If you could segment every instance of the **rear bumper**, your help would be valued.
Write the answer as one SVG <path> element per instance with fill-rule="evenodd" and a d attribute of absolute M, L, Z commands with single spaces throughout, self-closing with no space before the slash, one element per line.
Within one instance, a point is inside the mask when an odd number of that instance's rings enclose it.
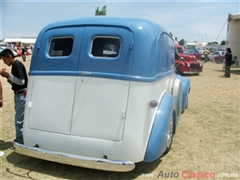
<path fill-rule="evenodd" d="M 110 171 L 123 172 L 131 171 L 135 168 L 135 164 L 133 162 L 129 161 L 117 161 L 105 159 L 95 158 L 88 157 L 70 154 L 60 152 L 52 151 L 47 150 L 39 148 L 31 147 L 14 142 L 13 144 L 15 152 L 17 153 L 36 158 L 60 163 L 65 164 L 82 167 L 94 169 Z"/>

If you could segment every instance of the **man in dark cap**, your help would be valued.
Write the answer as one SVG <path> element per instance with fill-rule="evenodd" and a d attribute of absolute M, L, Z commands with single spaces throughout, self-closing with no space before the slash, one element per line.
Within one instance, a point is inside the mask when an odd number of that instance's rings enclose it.
<path fill-rule="evenodd" d="M 232 52 L 230 48 L 227 48 L 226 50 L 225 59 L 226 69 L 225 67 L 225 72 L 224 76 L 226 77 L 230 77 L 230 68 L 232 60 L 232 56 L 231 52 Z"/>

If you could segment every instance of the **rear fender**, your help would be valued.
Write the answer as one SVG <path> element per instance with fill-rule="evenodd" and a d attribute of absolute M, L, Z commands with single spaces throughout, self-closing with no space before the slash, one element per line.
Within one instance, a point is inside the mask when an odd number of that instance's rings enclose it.
<path fill-rule="evenodd" d="M 146 149 L 145 156 L 143 161 L 146 162 L 151 162 L 155 160 L 161 156 L 165 151 L 166 150 L 167 138 L 168 129 L 170 121 L 173 111 L 174 101 L 172 96 L 168 94 L 164 94 L 158 107 L 158 108 L 153 124 L 150 135 L 148 140 L 148 144 Z"/>
<path fill-rule="evenodd" d="M 172 94 L 174 98 L 174 101 L 176 105 L 175 110 L 176 110 L 176 114 L 177 120 L 181 114 L 182 110 L 182 83 L 180 79 L 176 78 L 175 77 L 173 87 Z"/>
<path fill-rule="evenodd" d="M 182 84 L 182 113 L 183 113 L 187 106 L 188 100 L 188 95 L 190 91 L 191 88 L 190 81 L 188 78 L 177 75 L 176 78 L 181 80 Z"/>

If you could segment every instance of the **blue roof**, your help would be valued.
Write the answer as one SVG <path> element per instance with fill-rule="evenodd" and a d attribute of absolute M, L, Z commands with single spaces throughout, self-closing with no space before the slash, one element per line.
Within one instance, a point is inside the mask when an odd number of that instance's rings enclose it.
<path fill-rule="evenodd" d="M 44 31 L 47 29 L 56 28 L 54 27 L 72 26 L 76 26 L 83 25 L 81 26 L 96 25 L 103 25 L 118 26 L 122 26 L 127 27 L 133 31 L 139 30 L 139 26 L 141 26 L 143 30 L 148 27 L 149 27 L 150 25 L 151 29 L 155 28 L 159 31 L 160 30 L 165 31 L 165 29 L 158 24 L 150 20 L 139 18 L 118 17 L 99 16 L 96 16 L 92 17 L 87 17 L 75 19 L 59 21 L 58 22 L 54 22 L 44 27 L 43 30 Z"/>
<path fill-rule="evenodd" d="M 130 72 L 132 76 L 154 79 L 156 75 L 157 69 L 157 42 L 159 35 L 163 32 L 168 33 L 163 27 L 156 23 L 152 21 L 146 19 L 138 18 L 114 17 L 102 16 L 95 16 L 93 17 L 86 17 L 77 19 L 54 22 L 50 24 L 45 26 L 40 32 L 36 41 L 35 47 L 41 46 L 43 39 L 42 38 L 46 32 L 52 29 L 62 29 L 70 27 L 86 27 L 97 26 L 121 27 L 129 30 L 132 34 L 133 40 L 132 44 L 133 44 L 132 64 L 128 64 L 128 69 L 125 69 L 125 71 Z M 107 67 L 103 67 L 107 64 L 100 64 L 101 62 L 97 65 L 95 67 L 91 64 L 92 67 L 84 64 L 77 70 L 88 71 L 92 71 L 94 74 L 97 67 L 102 67 L 106 68 L 98 72 L 103 73 Z M 110 64 L 111 72 L 113 72 L 113 68 L 115 68 L 118 75 L 120 74 L 124 76 L 126 75 L 125 72 L 121 72 L 116 65 Z M 33 65 L 31 65 L 31 70 L 36 70 L 37 64 L 33 62 Z M 87 55 L 83 55 L 83 59 L 87 62 Z M 37 53 L 34 53 L 32 59 L 36 59 Z M 72 70 L 76 67 L 72 66 Z M 63 66 L 63 71 L 66 71 Z M 85 69 L 81 69 L 82 67 L 87 68 Z M 161 46 L 165 46 L 162 43 Z M 88 44 L 83 44 L 86 46 Z M 46 64 L 44 68 L 48 65 Z"/>

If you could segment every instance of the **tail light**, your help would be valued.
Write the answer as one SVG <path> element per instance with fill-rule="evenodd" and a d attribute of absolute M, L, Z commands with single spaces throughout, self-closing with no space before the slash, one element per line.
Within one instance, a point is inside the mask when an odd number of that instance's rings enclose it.
<path fill-rule="evenodd" d="M 158 106 L 158 102 L 154 100 L 152 100 L 151 102 L 150 100 L 149 106 L 152 108 L 154 108 Z"/>

